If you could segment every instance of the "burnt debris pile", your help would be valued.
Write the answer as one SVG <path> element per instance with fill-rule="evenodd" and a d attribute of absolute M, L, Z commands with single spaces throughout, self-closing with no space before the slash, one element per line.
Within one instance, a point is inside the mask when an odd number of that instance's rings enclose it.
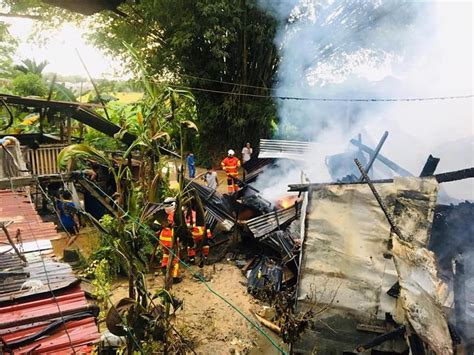
<path fill-rule="evenodd" d="M 431 155 L 417 177 L 379 153 L 389 133 L 385 133 L 374 149 L 362 143 L 361 139 L 350 141 L 356 150 L 328 157 L 325 164 L 334 183 L 312 183 L 301 173 L 301 184 L 289 184 L 289 192 L 269 202 L 260 190 L 262 180 L 279 171 L 277 166 L 298 166 L 298 160 L 316 147 L 313 143 L 264 140 L 260 147 L 260 155 L 246 164 L 246 179 L 237 181 L 241 189 L 232 195 L 224 195 L 195 183 L 188 182 L 190 188 L 197 190 L 204 205 L 209 219 L 215 222 L 217 232 L 228 237 L 214 238 L 213 243 L 225 244 L 225 252 L 220 254 L 238 265 L 247 279 L 248 292 L 271 305 L 271 310 L 255 315 L 260 322 L 280 334 L 285 341 L 292 344 L 294 351 L 303 353 L 316 350 L 321 353 L 418 353 L 431 351 L 442 354 L 472 352 L 474 328 L 474 311 L 473 306 L 474 276 L 473 204 L 468 202 L 449 206 L 437 204 L 440 183 L 474 177 L 473 167 L 458 171 L 435 174 L 439 159 Z"/>

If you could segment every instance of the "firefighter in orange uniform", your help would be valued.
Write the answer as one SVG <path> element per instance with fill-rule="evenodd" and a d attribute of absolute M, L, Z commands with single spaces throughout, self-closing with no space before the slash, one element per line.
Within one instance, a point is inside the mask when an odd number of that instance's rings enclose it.
<path fill-rule="evenodd" d="M 167 215 L 167 220 L 163 222 L 161 231 L 159 235 L 159 242 L 162 249 L 162 253 L 161 268 L 165 273 L 169 260 L 170 250 L 173 246 L 172 242 L 174 233 L 174 214 L 176 207 L 176 202 L 174 198 L 166 198 L 164 202 L 165 204 L 165 211 Z M 178 241 L 176 241 L 174 252 L 176 254 L 173 259 L 172 268 L 172 276 L 175 282 L 180 280 L 179 275 L 179 259 L 178 252 L 179 248 Z"/>
<path fill-rule="evenodd" d="M 195 259 L 197 251 L 201 246 L 202 260 L 202 264 L 208 260 L 209 252 L 209 247 L 208 240 L 212 238 L 212 232 L 204 226 L 200 226 L 197 224 L 205 224 L 203 223 L 198 223 L 196 219 L 196 211 L 190 208 L 186 212 L 186 223 L 188 228 L 191 233 L 193 241 L 193 245 L 187 247 L 188 256 L 190 263 L 195 263 Z"/>
<path fill-rule="evenodd" d="M 222 169 L 226 172 L 227 176 L 227 182 L 228 192 L 231 193 L 235 192 L 239 190 L 238 186 L 232 178 L 233 177 L 238 177 L 239 173 L 238 174 L 238 169 L 241 165 L 240 160 L 235 156 L 235 152 L 231 149 L 230 149 L 226 158 L 222 160 L 221 165 Z"/>

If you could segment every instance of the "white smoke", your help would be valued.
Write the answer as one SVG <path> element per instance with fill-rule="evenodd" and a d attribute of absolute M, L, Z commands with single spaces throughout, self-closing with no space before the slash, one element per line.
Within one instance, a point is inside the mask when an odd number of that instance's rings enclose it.
<path fill-rule="evenodd" d="M 468 95 L 473 93 L 472 68 L 473 33 L 472 28 L 472 4 L 468 2 L 429 2 L 390 0 L 383 1 L 277 0 L 260 0 L 261 6 L 271 12 L 279 22 L 279 29 L 275 40 L 281 59 L 277 75 L 276 96 L 328 98 L 404 98 Z M 272 199 L 285 192 L 288 183 L 300 183 L 300 170 L 304 169 L 313 181 L 329 181 L 323 161 L 327 155 L 339 153 L 350 147 L 349 140 L 362 131 L 364 143 L 374 146 L 386 129 L 390 134 L 381 153 L 395 161 L 415 175 L 419 174 L 430 153 L 441 158 L 437 173 L 474 166 L 473 125 L 473 99 L 456 100 L 393 102 L 337 102 L 278 100 L 279 127 L 276 138 L 316 141 L 324 148 L 310 154 L 302 166 L 284 165 L 281 170 L 274 170 L 262 175 L 256 183 L 267 198 Z M 474 199 L 474 183 L 472 179 L 443 185 L 451 195 L 459 199 Z"/>

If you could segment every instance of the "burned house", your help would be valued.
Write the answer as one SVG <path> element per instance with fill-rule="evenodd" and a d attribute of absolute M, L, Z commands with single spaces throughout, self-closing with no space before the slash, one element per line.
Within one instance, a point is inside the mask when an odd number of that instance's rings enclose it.
<path fill-rule="evenodd" d="M 364 352 L 372 348 L 389 353 L 405 353 L 413 345 L 406 329 L 410 328 L 437 353 L 448 354 L 454 352 L 446 315 L 443 310 L 448 297 L 448 287 L 438 278 L 434 254 L 426 249 L 436 204 L 437 184 L 436 179 L 398 178 L 392 182 L 377 184 L 377 191 L 386 203 L 402 237 L 395 234 L 367 184 L 338 184 L 309 187 L 307 211 L 305 215 L 300 279 L 298 284 L 297 311 L 303 311 L 312 308 L 321 313 L 314 329 L 307 332 L 295 346 L 295 352 L 305 352 L 312 349 L 322 353 Z M 382 334 L 386 336 L 381 343 L 373 340 Z"/>
<path fill-rule="evenodd" d="M 277 290 L 282 290 L 295 285 L 282 275 L 287 268 L 296 276 L 295 314 L 313 313 L 311 324 L 292 346 L 294 353 L 317 353 L 330 354 L 353 353 L 424 353 L 451 354 L 472 347 L 472 322 L 471 279 L 457 277 L 470 265 L 466 258 L 454 257 L 454 251 L 447 255 L 444 245 L 455 241 L 458 250 L 462 249 L 472 227 L 466 214 L 472 216 L 472 210 L 465 206 L 457 209 L 438 206 L 439 185 L 444 182 L 473 177 L 473 168 L 441 174 L 434 174 L 439 159 L 430 156 L 419 177 L 415 177 L 409 172 L 379 153 L 387 133 L 374 150 L 363 144 L 360 139 L 352 142 L 359 149 L 356 153 L 343 154 L 327 159 L 327 163 L 349 159 L 355 168 L 333 183 L 314 184 L 308 183 L 290 185 L 289 191 L 299 193 L 296 203 L 289 206 L 272 206 L 266 211 L 264 202 L 254 210 L 254 216 L 239 214 L 251 196 L 260 201 L 264 200 L 255 188 L 247 185 L 266 170 L 278 164 L 279 160 L 299 158 L 312 148 L 308 143 L 266 140 L 261 145 L 259 158 L 247 163 L 247 180 L 240 183 L 242 188 L 234 209 L 231 202 L 227 204 L 227 219 L 242 229 L 242 233 L 250 233 L 254 239 L 277 253 L 266 252 L 280 271 L 280 275 L 275 276 L 275 266 L 262 267 L 262 263 L 247 264 L 243 270 L 249 273 L 249 285 L 260 287 L 269 283 L 278 283 Z M 376 159 L 399 177 L 371 182 L 366 170 L 370 169 Z M 210 209 L 222 214 L 222 207 L 216 202 L 226 198 L 209 191 L 201 196 L 207 208 L 206 196 L 213 196 L 214 202 Z M 266 281 L 255 282 L 256 273 L 263 274 Z M 457 271 L 451 268 L 453 262 L 457 265 Z M 359 162 L 363 159 L 366 168 Z M 354 164 L 355 157 L 359 165 Z"/>

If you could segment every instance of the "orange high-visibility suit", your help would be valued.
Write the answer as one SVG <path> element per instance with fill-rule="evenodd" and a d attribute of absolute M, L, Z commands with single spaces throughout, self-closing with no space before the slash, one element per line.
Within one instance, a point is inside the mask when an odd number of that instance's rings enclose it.
<path fill-rule="evenodd" d="M 228 192 L 231 193 L 239 190 L 239 187 L 231 177 L 238 177 L 239 173 L 238 174 L 238 169 L 241 165 L 240 161 L 237 157 L 233 156 L 229 156 L 222 160 L 221 165 L 222 169 L 226 172 L 227 176 L 227 184 Z"/>
<path fill-rule="evenodd" d="M 207 239 L 201 249 L 202 255 L 205 261 L 208 259 L 209 253 L 209 246 L 207 242 L 212 236 L 212 232 L 207 228 L 207 233 L 205 226 L 196 226 L 196 212 L 193 210 L 191 210 L 191 214 L 186 215 L 186 223 L 188 228 L 191 232 L 193 240 L 193 246 L 187 246 L 187 253 L 190 261 L 194 262 L 195 260 L 197 249 L 201 243 L 204 237 L 204 234 L 206 232 L 206 236 Z"/>
<path fill-rule="evenodd" d="M 170 250 L 173 246 L 172 241 L 174 233 L 174 230 L 172 226 L 173 222 L 173 214 L 168 214 L 168 222 L 170 222 L 169 226 L 162 229 L 159 236 L 159 242 L 161 246 L 162 250 L 162 254 L 161 267 L 166 269 L 169 260 Z M 179 249 L 178 242 L 177 239 L 175 244 L 176 248 L 173 250 L 176 255 L 174 256 L 172 266 L 172 274 L 171 272 L 173 278 L 179 278 L 179 260 L 178 251 Z"/>
<path fill-rule="evenodd" d="M 206 237 L 204 244 L 201 249 L 202 255 L 205 261 L 208 259 L 210 247 L 206 241 L 212 238 L 212 232 L 208 229 L 202 226 L 194 226 L 191 230 L 192 235 L 194 243 L 193 247 L 188 247 L 187 252 L 188 250 L 188 256 L 191 262 L 195 261 L 196 251 L 202 240 Z"/>

